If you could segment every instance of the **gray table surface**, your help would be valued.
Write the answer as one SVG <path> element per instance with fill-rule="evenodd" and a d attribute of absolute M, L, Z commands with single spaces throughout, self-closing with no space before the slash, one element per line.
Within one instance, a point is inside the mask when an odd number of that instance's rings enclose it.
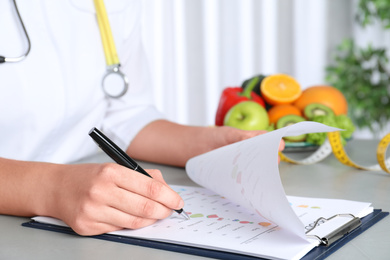
<path fill-rule="evenodd" d="M 0 259 L 149 259 L 169 259 L 173 260 L 192 259 L 202 259 L 202 257 L 112 242 L 97 239 L 81 237 L 24 227 L 20 225 L 30 219 L 26 218 L 0 215 Z M 341 164 L 331 155 L 324 160 L 314 165 L 295 165 L 282 162 L 280 166 L 280 174 L 287 195 L 345 199 L 372 202 L 374 207 L 390 212 L 390 174 L 383 172 L 374 172 L 358 170 Z M 331 255 L 326 259 L 390 259 L 390 217 L 387 217 Z M 375 154 L 377 141 L 369 140 L 353 140 L 348 143 L 346 150 L 351 159 L 360 164 L 369 165 L 377 163 Z M 184 169 L 148 163 L 141 163 L 144 168 L 158 168 L 162 171 L 166 180 L 169 184 L 196 186 L 186 175 Z M 286 153 L 289 157 L 302 158 L 307 153 Z M 93 159 L 99 161 L 106 157 Z"/>

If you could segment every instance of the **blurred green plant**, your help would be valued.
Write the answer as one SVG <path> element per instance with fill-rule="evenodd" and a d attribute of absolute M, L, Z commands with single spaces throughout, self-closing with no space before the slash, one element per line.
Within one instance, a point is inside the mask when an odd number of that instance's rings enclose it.
<path fill-rule="evenodd" d="M 326 70 L 327 72 L 326 81 L 333 86 L 337 88 L 343 93 L 347 100 L 349 108 L 349 115 L 355 124 L 360 128 L 368 127 L 373 133 L 374 131 L 372 123 L 376 121 L 381 129 L 390 121 L 390 73 L 386 69 L 388 61 L 386 53 L 386 49 L 381 48 L 375 49 L 370 46 L 366 48 L 360 48 L 356 46 L 353 40 L 348 39 L 343 41 L 338 47 L 337 55 L 333 66 L 328 66 Z"/>
<path fill-rule="evenodd" d="M 375 20 L 379 19 L 382 23 L 385 28 L 390 29 L 390 0 L 360 0 L 358 4 L 357 21 L 364 27 L 368 25 L 373 24 Z"/>
<path fill-rule="evenodd" d="M 326 68 L 326 81 L 331 85 L 339 89 L 345 96 L 347 100 L 349 108 L 349 115 L 358 128 L 363 128 L 368 127 L 374 135 L 385 127 L 390 121 L 390 68 L 389 59 L 385 48 L 373 48 L 370 44 L 365 48 L 358 47 L 352 39 L 345 39 L 337 48 L 334 63 Z M 374 19 L 380 19 L 386 27 L 390 29 L 390 0 L 360 0 L 358 10 L 357 19 L 363 27 L 373 22 Z"/>

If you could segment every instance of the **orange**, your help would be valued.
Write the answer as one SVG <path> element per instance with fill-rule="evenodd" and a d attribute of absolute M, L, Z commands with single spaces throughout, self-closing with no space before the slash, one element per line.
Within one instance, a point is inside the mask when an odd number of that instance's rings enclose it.
<path fill-rule="evenodd" d="M 315 103 L 320 103 L 329 107 L 333 110 L 336 115 L 347 114 L 348 108 L 347 100 L 340 90 L 336 89 L 335 87 L 324 85 L 320 85 L 316 86 L 312 86 L 302 91 L 302 94 L 293 104 L 297 107 L 302 111 L 308 104 Z"/>
<path fill-rule="evenodd" d="M 272 123 L 276 123 L 280 118 L 284 116 L 293 114 L 294 115 L 302 116 L 302 113 L 300 109 L 293 105 L 289 104 L 279 104 L 281 105 L 276 105 L 272 107 L 268 110 L 268 116 L 271 124 Z"/>
<path fill-rule="evenodd" d="M 276 74 L 266 77 L 261 83 L 261 93 L 267 103 L 271 105 L 285 104 L 289 104 L 293 102 L 300 97 L 302 91 L 299 83 L 292 77 L 288 75 L 284 74 Z"/>

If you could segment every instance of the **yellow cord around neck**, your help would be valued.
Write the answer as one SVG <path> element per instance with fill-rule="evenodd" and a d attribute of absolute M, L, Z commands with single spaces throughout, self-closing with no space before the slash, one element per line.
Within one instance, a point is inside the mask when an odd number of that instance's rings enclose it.
<path fill-rule="evenodd" d="M 115 65 L 120 63 L 119 60 L 110 26 L 106 9 L 103 0 L 94 0 L 94 2 L 97 18 L 98 23 L 101 36 L 106 62 L 107 66 L 110 66 Z"/>

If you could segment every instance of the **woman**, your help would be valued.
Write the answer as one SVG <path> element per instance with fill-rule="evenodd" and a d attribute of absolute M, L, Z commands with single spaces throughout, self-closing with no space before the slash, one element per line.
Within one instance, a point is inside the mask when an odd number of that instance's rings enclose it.
<path fill-rule="evenodd" d="M 106 1 L 106 7 L 121 64 L 121 70 L 129 77 L 130 87 L 125 95 L 117 99 L 107 97 L 101 89 L 101 81 L 106 69 L 103 50 L 93 2 L 76 0 L 62 1 L 41 0 L 37 1 L 25 1 L 18 6 L 31 41 L 31 51 L 22 62 L 1 64 L 0 127 L 1 138 L 0 159 L 0 213 L 21 216 L 43 215 L 61 219 L 81 235 L 94 235 L 125 228 L 140 228 L 171 215 L 172 210 L 184 207 L 184 201 L 166 184 L 158 170 L 147 170 L 153 179 L 140 174 L 132 174 L 131 170 L 115 164 L 70 164 L 85 157 L 92 156 L 99 149 L 88 136 L 89 130 L 94 126 L 100 129 L 130 155 L 136 159 L 184 167 L 187 160 L 193 156 L 263 133 L 259 131 L 244 131 L 227 127 L 212 128 L 180 125 L 166 120 L 154 107 L 149 81 L 147 60 L 143 49 L 141 33 L 141 1 Z M 10 40 L 0 42 L 0 53 L 17 56 L 27 48 L 27 41 L 23 37 L 19 21 L 10 1 L 9 8 L 0 8 L 0 24 L 7 24 L 0 29 Z"/>

